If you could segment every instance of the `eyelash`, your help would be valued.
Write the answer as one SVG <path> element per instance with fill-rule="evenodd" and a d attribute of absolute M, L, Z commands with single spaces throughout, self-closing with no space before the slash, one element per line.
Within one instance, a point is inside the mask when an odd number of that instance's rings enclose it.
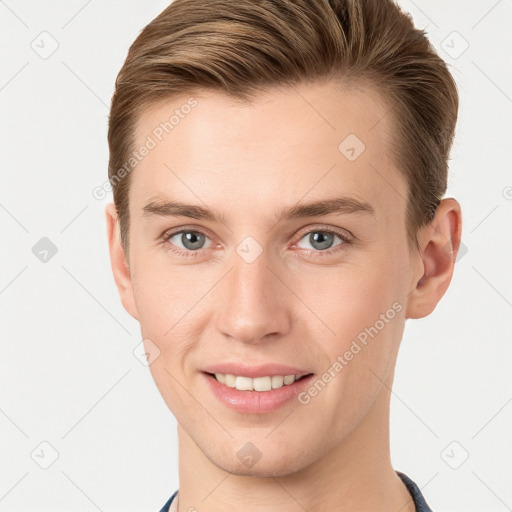
<path fill-rule="evenodd" d="M 343 249 L 346 244 L 353 242 L 353 237 L 344 231 L 340 231 L 330 228 L 315 228 L 301 233 L 295 245 L 301 241 L 306 235 L 313 233 L 326 233 L 338 236 L 342 242 L 331 249 L 323 250 L 302 250 L 309 254 L 305 257 L 312 258 L 329 256 Z M 166 230 L 161 237 L 161 243 L 168 243 L 170 251 L 182 257 L 196 257 L 208 249 L 200 249 L 195 251 L 178 249 L 169 242 L 170 238 L 178 234 L 189 233 L 196 233 L 201 234 L 209 238 L 207 234 L 197 229 L 192 229 L 182 228 L 178 230 Z M 314 256 L 309 255 L 314 252 Z"/>

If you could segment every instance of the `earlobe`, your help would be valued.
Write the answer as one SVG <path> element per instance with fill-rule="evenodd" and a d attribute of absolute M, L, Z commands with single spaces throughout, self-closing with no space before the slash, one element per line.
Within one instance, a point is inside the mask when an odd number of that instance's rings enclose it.
<path fill-rule="evenodd" d="M 134 318 L 138 320 L 138 315 L 134 296 L 130 269 L 121 241 L 119 225 L 117 213 L 114 203 L 109 203 L 105 209 L 108 238 L 111 266 L 117 288 L 123 305 L 127 312 Z"/>
<path fill-rule="evenodd" d="M 450 198 L 442 200 L 432 221 L 420 231 L 418 239 L 420 249 L 417 257 L 421 260 L 418 266 L 418 273 L 414 275 L 406 311 L 406 318 L 422 318 L 432 313 L 449 286 L 453 273 L 456 259 L 460 244 L 462 224 L 460 204 L 454 199 Z"/>

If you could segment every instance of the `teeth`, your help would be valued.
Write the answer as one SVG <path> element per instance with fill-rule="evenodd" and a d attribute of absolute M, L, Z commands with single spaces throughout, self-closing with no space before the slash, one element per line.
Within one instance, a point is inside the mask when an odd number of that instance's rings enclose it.
<path fill-rule="evenodd" d="M 234 375 L 228 374 L 226 375 L 224 375 L 225 380 L 224 384 L 229 387 L 235 387 L 236 382 L 236 378 Z"/>
<path fill-rule="evenodd" d="M 282 387 L 284 382 L 284 377 L 282 376 L 276 375 L 271 377 L 271 384 L 273 389 L 277 388 Z"/>
<path fill-rule="evenodd" d="M 284 385 L 288 385 L 294 382 L 295 380 L 295 375 L 287 375 L 289 376 L 284 376 Z"/>
<path fill-rule="evenodd" d="M 215 376 L 218 381 L 226 386 L 240 390 L 268 391 L 282 387 L 284 385 L 289 385 L 299 378 L 297 375 L 290 375 L 282 376 L 278 375 L 253 378 L 228 374 L 215 373 Z"/>
<path fill-rule="evenodd" d="M 235 382 L 235 388 L 239 390 L 246 390 L 250 391 L 253 390 L 253 379 L 247 377 L 237 376 Z"/>

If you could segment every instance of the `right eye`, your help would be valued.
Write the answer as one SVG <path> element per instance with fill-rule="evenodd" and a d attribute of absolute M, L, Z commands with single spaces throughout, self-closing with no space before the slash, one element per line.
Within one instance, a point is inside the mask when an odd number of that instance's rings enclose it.
<path fill-rule="evenodd" d="M 205 243 L 209 240 L 211 241 L 205 234 L 199 231 L 188 229 L 182 229 L 178 231 L 168 231 L 163 235 L 162 240 L 167 243 L 172 251 L 180 255 L 186 256 L 195 255 L 208 247 L 204 247 Z"/>

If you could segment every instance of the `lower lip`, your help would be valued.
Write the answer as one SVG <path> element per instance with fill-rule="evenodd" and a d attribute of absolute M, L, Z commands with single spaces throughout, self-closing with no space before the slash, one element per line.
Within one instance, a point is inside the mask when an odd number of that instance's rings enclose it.
<path fill-rule="evenodd" d="M 255 414 L 271 412 L 286 404 L 291 401 L 308 386 L 314 375 L 309 375 L 289 385 L 284 385 L 279 388 L 261 392 L 255 391 L 243 391 L 229 387 L 221 383 L 213 376 L 204 372 L 202 374 L 205 378 L 209 387 L 212 392 L 221 403 L 238 412 Z"/>

